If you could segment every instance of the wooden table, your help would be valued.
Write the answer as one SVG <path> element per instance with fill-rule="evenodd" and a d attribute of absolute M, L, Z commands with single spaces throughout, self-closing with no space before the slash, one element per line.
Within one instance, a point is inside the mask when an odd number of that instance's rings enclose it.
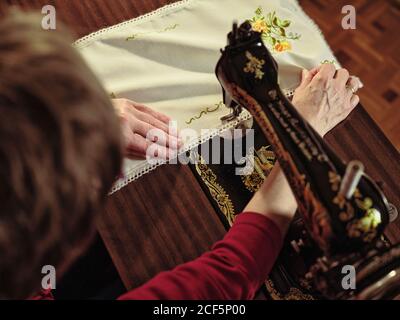
<path fill-rule="evenodd" d="M 170 269 L 178 264 L 194 259 L 209 248 L 216 241 L 222 238 L 226 231 L 213 208 L 204 194 L 188 166 L 166 165 L 146 175 L 110 197 L 105 210 L 98 225 L 98 229 L 127 289 L 140 285 L 161 271 Z M 360 105 L 349 119 L 338 127 L 327 138 L 338 154 L 347 160 L 354 159 L 362 160 L 368 172 L 376 179 L 383 182 L 385 191 L 390 201 L 400 208 L 400 155 Z M 174 1 L 168 0 L 7 0 L 0 7 L 1 14 L 8 5 L 16 4 L 26 9 L 39 9 L 46 4 L 52 4 L 56 6 L 58 18 L 63 21 L 80 37 L 96 30 L 146 13 Z M 387 235 L 392 242 L 400 242 L 400 221 L 388 228 Z"/>

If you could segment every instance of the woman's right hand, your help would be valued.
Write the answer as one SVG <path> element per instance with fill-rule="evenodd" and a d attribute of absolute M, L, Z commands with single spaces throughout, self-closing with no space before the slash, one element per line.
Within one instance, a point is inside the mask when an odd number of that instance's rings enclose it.
<path fill-rule="evenodd" d="M 125 151 L 125 155 L 132 159 L 145 159 L 147 155 L 152 157 L 156 151 L 158 157 L 165 159 L 169 159 L 177 154 L 178 150 L 182 146 L 182 142 L 178 136 L 178 131 L 174 132 L 174 127 L 169 125 L 171 120 L 168 116 L 160 113 L 142 104 L 126 99 L 113 99 L 112 102 L 117 113 L 120 118 L 124 142 Z M 147 154 L 150 146 L 155 145 L 151 154 Z M 149 139 L 153 130 L 153 140 Z"/>
<path fill-rule="evenodd" d="M 322 137 L 346 118 L 358 104 L 361 99 L 355 94 L 358 89 L 362 88 L 362 82 L 356 77 L 350 77 L 349 72 L 345 69 L 336 70 L 333 64 L 323 64 L 323 65 L 310 71 L 303 70 L 301 85 L 296 90 L 292 102 L 301 115 L 308 121 Z"/>

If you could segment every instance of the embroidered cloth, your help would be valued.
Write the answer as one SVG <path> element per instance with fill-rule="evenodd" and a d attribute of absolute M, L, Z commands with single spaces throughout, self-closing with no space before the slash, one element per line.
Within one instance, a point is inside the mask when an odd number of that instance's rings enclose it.
<path fill-rule="evenodd" d="M 317 26 L 303 11 L 296 0 L 184 0 L 172 4 L 144 16 L 98 31 L 77 41 L 75 45 L 100 79 L 112 97 L 127 98 L 147 105 L 170 116 L 177 121 L 179 129 L 191 128 L 200 135 L 186 142 L 182 152 L 193 148 L 224 130 L 236 126 L 235 122 L 222 125 L 220 118 L 231 112 L 223 105 L 221 90 L 214 73 L 215 66 L 220 56 L 220 49 L 225 46 L 227 33 L 231 30 L 233 20 L 240 22 L 249 20 L 255 30 L 262 32 L 264 41 L 278 62 L 280 84 L 286 94 L 290 96 L 299 83 L 301 68 L 310 69 L 322 63 L 330 62 L 338 64 L 335 58 Z M 125 160 L 123 177 L 114 184 L 111 194 L 161 164 L 151 164 L 144 160 Z M 245 110 L 241 115 L 242 120 L 251 116 Z M 219 129 L 211 131 L 201 134 L 201 129 Z"/>

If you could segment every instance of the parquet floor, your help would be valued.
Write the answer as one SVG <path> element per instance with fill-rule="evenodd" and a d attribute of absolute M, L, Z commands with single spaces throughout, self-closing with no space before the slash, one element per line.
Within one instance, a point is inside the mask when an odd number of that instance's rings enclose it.
<path fill-rule="evenodd" d="M 400 151 L 400 0 L 300 0 L 301 5 L 320 27 L 340 62 L 345 68 L 349 69 L 350 73 L 358 75 L 364 83 L 365 88 L 359 93 L 362 103 L 368 112 L 378 124 L 395 147 Z M 357 15 L 357 30 L 344 30 L 341 26 L 341 21 L 344 15 L 341 13 L 343 5 L 352 4 L 356 9 Z"/>

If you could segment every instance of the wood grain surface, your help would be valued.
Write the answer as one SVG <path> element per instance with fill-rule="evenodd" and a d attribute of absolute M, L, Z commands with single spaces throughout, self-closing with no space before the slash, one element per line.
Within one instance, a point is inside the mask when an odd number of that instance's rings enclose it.
<path fill-rule="evenodd" d="M 178 264 L 195 258 L 210 247 L 214 242 L 222 237 L 225 231 L 214 210 L 203 193 L 189 168 L 184 166 L 166 165 L 132 183 L 109 198 L 108 203 L 99 223 L 99 231 L 127 288 L 132 288 L 148 280 L 160 271 L 172 268 Z M 400 159 L 399 154 L 361 105 L 347 121 L 334 130 L 327 138 L 339 155 L 347 159 L 358 159 L 364 162 L 369 173 L 376 179 L 383 182 L 389 200 L 400 208 Z M 96 30 L 146 13 L 174 1 L 158 0 L 1 0 L 0 14 L 10 5 L 17 5 L 25 9 L 39 10 L 44 4 L 56 5 L 58 18 L 63 21 L 80 37 Z M 388 228 L 389 239 L 398 242 L 400 238 L 400 221 Z M 306 8 L 324 1 L 302 1 Z M 311 7 L 310 13 L 319 14 L 317 9 Z M 365 90 L 374 90 L 373 86 Z M 371 98 L 369 103 L 376 103 Z M 330 25 L 326 21 L 326 29 Z M 347 67 L 351 70 L 351 64 Z"/>
<path fill-rule="evenodd" d="M 194 259 L 210 248 L 212 244 L 221 239 L 225 233 L 225 229 L 194 176 L 188 166 L 170 165 L 148 174 L 115 194 L 109 200 L 107 208 L 99 224 L 99 230 L 127 288 L 133 288 L 148 280 L 161 271 L 165 271 L 177 265 Z"/>

